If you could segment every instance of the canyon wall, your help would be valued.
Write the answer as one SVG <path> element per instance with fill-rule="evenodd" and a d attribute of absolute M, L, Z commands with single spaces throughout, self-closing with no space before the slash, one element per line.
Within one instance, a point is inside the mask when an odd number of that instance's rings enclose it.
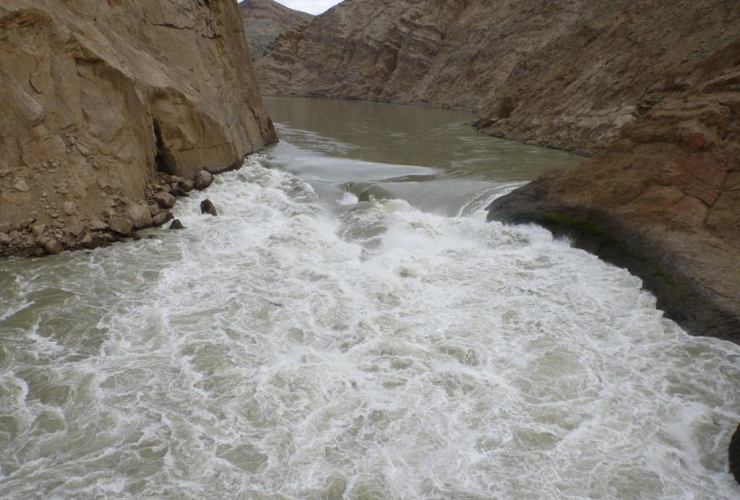
<path fill-rule="evenodd" d="M 60 250 L 96 246 L 112 239 L 111 233 L 125 233 L 152 224 L 147 205 L 160 172 L 191 180 L 202 167 L 220 170 L 239 163 L 245 154 L 253 152 L 276 140 L 274 129 L 264 110 L 235 0 L 123 1 L 4 0 L 0 6 L 0 93 L 4 107 L 0 120 L 0 250 L 4 255 L 56 253 Z"/>
<path fill-rule="evenodd" d="M 272 0 L 245 0 L 238 4 L 250 48 L 253 61 L 261 59 L 269 46 L 281 35 L 292 30 L 304 29 L 314 17 L 310 14 L 293 10 Z"/>
<path fill-rule="evenodd" d="M 452 108 L 479 112 L 478 127 L 487 133 L 526 142 L 594 154 L 612 141 L 623 126 L 636 119 L 656 94 L 686 88 L 697 80 L 699 67 L 707 58 L 740 39 L 740 4 L 733 0 L 711 0 L 663 2 L 659 0 L 573 0 L 550 2 L 535 0 L 347 0 L 317 18 L 304 29 L 283 34 L 256 67 L 264 93 L 366 100 Z"/>
<path fill-rule="evenodd" d="M 575 169 L 550 173 L 496 201 L 489 208 L 490 218 L 515 223 L 538 222 L 554 232 L 569 236 L 576 244 L 628 269 L 642 278 L 647 288 L 655 292 L 660 308 L 694 334 L 715 336 L 740 343 L 740 226 L 737 222 L 740 212 L 740 59 L 740 42 L 707 61 L 696 83 L 686 90 L 664 92 L 650 110 L 622 130 L 619 138 L 604 151 Z"/>

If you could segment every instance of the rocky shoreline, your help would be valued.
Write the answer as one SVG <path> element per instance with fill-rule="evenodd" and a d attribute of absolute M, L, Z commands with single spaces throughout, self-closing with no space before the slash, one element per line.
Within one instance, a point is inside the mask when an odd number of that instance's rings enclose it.
<path fill-rule="evenodd" d="M 70 219 L 58 215 L 47 223 L 38 221 L 32 216 L 17 224 L 0 224 L 0 257 L 41 257 L 47 255 L 55 255 L 65 251 L 88 250 L 100 247 L 105 247 L 117 242 L 140 239 L 137 231 L 150 228 L 163 226 L 174 219 L 172 210 L 178 198 L 187 197 L 194 190 L 203 191 L 211 185 L 214 179 L 214 175 L 225 171 L 216 169 L 203 169 L 198 172 L 192 181 L 180 176 L 161 173 L 157 174 L 157 180 L 148 186 L 145 200 L 137 203 L 115 196 L 110 197 L 109 208 L 104 212 L 108 217 L 104 222 L 99 219 L 83 222 L 76 218 L 73 213 L 67 213 Z"/>

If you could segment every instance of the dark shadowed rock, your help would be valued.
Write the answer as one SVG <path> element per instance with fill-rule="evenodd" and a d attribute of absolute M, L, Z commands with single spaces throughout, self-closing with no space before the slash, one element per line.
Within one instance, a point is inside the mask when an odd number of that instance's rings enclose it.
<path fill-rule="evenodd" d="M 209 214 L 213 216 L 217 216 L 219 214 L 218 213 L 214 204 L 208 199 L 205 199 L 207 200 L 202 201 L 200 206 L 202 214 Z"/>
<path fill-rule="evenodd" d="M 195 189 L 202 191 L 209 187 L 213 182 L 214 179 L 212 174 L 205 170 L 200 170 L 196 175 L 194 179 L 194 185 Z"/>
<path fill-rule="evenodd" d="M 735 480 L 740 484 L 740 425 L 738 425 L 737 429 L 732 437 L 729 449 L 729 455 L 730 471 L 734 476 Z"/>
<path fill-rule="evenodd" d="M 174 219 L 176 220 L 173 220 L 169 227 L 170 230 L 176 230 L 185 229 L 184 225 L 183 225 L 179 219 Z"/>

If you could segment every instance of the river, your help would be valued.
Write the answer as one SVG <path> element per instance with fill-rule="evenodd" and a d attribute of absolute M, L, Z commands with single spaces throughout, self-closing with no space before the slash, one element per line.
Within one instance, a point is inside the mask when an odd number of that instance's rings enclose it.
<path fill-rule="evenodd" d="M 510 227 L 485 222 L 484 206 L 495 198 L 547 170 L 577 165 L 580 157 L 480 136 L 464 123 L 471 117 L 463 113 L 366 103 L 266 98 L 282 143 L 247 159 L 241 170 L 221 175 L 209 190 L 178 201 L 175 211 L 185 231 L 149 230 L 156 238 L 41 259 L 0 261 L 0 499 L 469 499 L 739 499 L 740 490 L 727 471 L 727 444 L 740 418 L 740 347 L 717 339 L 692 337 L 663 315 L 637 278 L 534 227 Z M 201 216 L 197 207 L 206 196 L 216 204 L 220 217 Z"/>

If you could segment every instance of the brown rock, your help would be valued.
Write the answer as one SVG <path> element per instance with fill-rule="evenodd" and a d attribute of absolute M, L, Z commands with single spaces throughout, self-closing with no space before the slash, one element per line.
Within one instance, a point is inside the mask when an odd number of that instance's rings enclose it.
<path fill-rule="evenodd" d="M 176 202 L 176 198 L 172 195 L 163 191 L 164 192 L 160 192 L 153 196 L 153 199 L 157 204 L 160 208 L 167 209 L 172 208 Z"/>
<path fill-rule="evenodd" d="M 207 199 L 203 201 L 202 201 L 200 206 L 202 215 L 203 214 L 209 214 L 213 216 L 218 216 L 218 213 L 214 204 L 208 199 Z"/>
<path fill-rule="evenodd" d="M 214 181 L 213 175 L 205 170 L 200 170 L 196 175 L 194 179 L 194 188 L 200 191 L 207 189 Z"/>
<path fill-rule="evenodd" d="M 38 238 L 43 235 L 43 234 L 46 229 L 46 224 L 42 223 L 36 223 L 31 226 L 31 230 L 33 235 L 37 238 Z"/>
<path fill-rule="evenodd" d="M 182 182 L 178 183 L 178 187 L 183 191 L 187 193 L 191 192 L 194 188 L 194 182 L 190 180 L 183 180 Z"/>
<path fill-rule="evenodd" d="M 170 220 L 172 220 L 174 217 L 171 211 L 167 210 L 156 215 L 153 219 L 153 225 L 158 227 L 163 225 Z"/>
<path fill-rule="evenodd" d="M 170 230 L 176 230 L 185 229 L 185 228 L 179 219 L 174 219 L 176 220 L 173 220 L 169 227 Z"/>
<path fill-rule="evenodd" d="M 130 236 L 134 228 L 133 224 L 128 217 L 120 216 L 114 216 L 109 219 L 108 224 L 109 228 L 113 232 L 123 236 Z"/>
<path fill-rule="evenodd" d="M 44 249 L 48 255 L 54 255 L 62 253 L 64 249 L 62 245 L 55 239 L 52 239 L 45 243 Z"/>
<path fill-rule="evenodd" d="M 2 232 L 0 232 L 0 246 L 9 246 L 12 241 L 11 237 L 7 234 Z"/>
<path fill-rule="evenodd" d="M 126 215 L 132 222 L 134 229 L 142 229 L 152 227 L 153 223 L 151 214 L 148 206 L 142 203 L 136 204 L 130 203 L 126 211 Z"/>
<path fill-rule="evenodd" d="M 48 222 L 54 212 L 87 220 L 104 212 L 106 194 L 142 202 L 154 172 L 160 169 L 186 180 L 207 164 L 229 166 L 277 139 L 262 104 L 236 3 L 193 0 L 133 2 L 82 0 L 4 0 L 0 6 L 0 102 L 7 103 L 0 114 L 0 135 L 3 139 L 2 171 L 14 174 L 0 176 L 0 192 L 13 196 L 2 201 L 0 223 L 17 224 L 36 208 L 39 222 Z"/>
<path fill-rule="evenodd" d="M 150 215 L 153 217 L 157 215 L 161 212 L 161 210 L 157 204 L 153 203 L 148 205 L 149 211 L 150 211 Z"/>

